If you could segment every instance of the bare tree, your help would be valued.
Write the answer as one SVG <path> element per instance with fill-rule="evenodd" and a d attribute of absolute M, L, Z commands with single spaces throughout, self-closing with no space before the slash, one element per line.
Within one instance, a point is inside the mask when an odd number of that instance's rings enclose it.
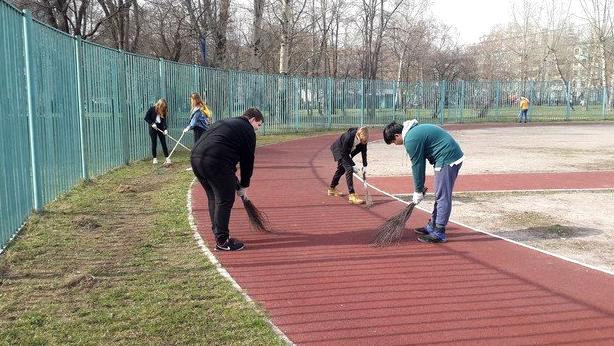
<path fill-rule="evenodd" d="M 262 41 L 263 37 L 262 32 L 263 14 L 265 2 L 264 0 L 253 0 L 253 11 L 252 46 L 251 66 L 252 70 L 256 72 L 260 72 L 262 68 Z"/>
<path fill-rule="evenodd" d="M 387 30 L 392 17 L 402 4 L 404 0 L 395 0 L 391 3 L 386 0 L 362 0 L 362 5 L 360 15 L 362 16 L 363 54 L 362 68 L 363 78 L 370 79 L 375 79 L 377 75 L 379 65 L 380 55 L 382 49 L 384 36 Z"/>
<path fill-rule="evenodd" d="M 79 1 L 75 0 L 18 0 L 14 4 L 21 8 L 27 8 L 32 10 L 34 16 L 52 27 L 71 35 L 78 36 L 84 39 L 92 39 L 99 35 L 101 26 L 119 14 L 124 8 L 119 8 L 107 14 L 103 13 L 97 2 L 93 2 L 89 0 L 83 0 Z"/>
<path fill-rule="evenodd" d="M 608 111 L 614 94 L 609 92 L 610 78 L 610 69 L 609 67 L 611 58 L 607 48 L 607 41 L 612 38 L 613 33 L 612 12 L 612 0 L 579 0 L 585 15 L 585 21 L 589 24 L 592 35 L 592 39 L 598 51 L 598 56 L 600 64 L 601 80 L 602 89 L 608 94 Z"/>
<path fill-rule="evenodd" d="M 110 41 L 114 48 L 132 52 L 137 50 L 139 42 L 142 25 L 142 9 L 136 0 L 97 0 L 105 15 L 109 19 L 105 26 L 107 26 L 111 34 Z"/>

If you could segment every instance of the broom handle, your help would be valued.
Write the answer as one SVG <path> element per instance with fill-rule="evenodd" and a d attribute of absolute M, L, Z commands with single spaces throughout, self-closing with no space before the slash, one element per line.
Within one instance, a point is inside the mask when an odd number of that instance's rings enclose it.
<path fill-rule="evenodd" d="M 167 134 L 165 136 L 176 142 L 177 144 L 182 146 L 184 148 L 190 151 L 192 150 L 179 142 L 183 136 L 184 133 L 182 131 L 182 134 L 179 140 L 179 141 L 171 136 Z M 160 131 L 158 132 L 165 133 L 159 129 L 156 130 Z"/>

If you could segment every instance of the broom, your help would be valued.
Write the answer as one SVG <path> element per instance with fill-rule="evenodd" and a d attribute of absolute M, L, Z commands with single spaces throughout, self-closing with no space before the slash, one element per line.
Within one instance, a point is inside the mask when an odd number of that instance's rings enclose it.
<path fill-rule="evenodd" d="M 396 215 L 390 218 L 377 228 L 376 236 L 372 243 L 375 247 L 383 247 L 392 245 L 398 243 L 402 237 L 403 233 L 405 229 L 405 225 L 411 215 L 416 204 L 412 202 L 408 205 Z M 426 187 L 423 193 L 426 193 Z"/>
<path fill-rule="evenodd" d="M 363 171 L 363 185 L 366 192 L 365 202 L 367 207 L 369 207 L 373 206 L 373 201 L 369 191 L 368 186 L 366 175 Z"/>
<path fill-rule="evenodd" d="M 248 217 L 250 225 L 255 230 L 263 232 L 271 233 L 272 231 L 268 217 L 265 213 L 259 210 L 253 203 L 253 202 L 246 197 L 241 196 L 242 201 Z M 241 188 L 237 181 L 237 190 Z"/>

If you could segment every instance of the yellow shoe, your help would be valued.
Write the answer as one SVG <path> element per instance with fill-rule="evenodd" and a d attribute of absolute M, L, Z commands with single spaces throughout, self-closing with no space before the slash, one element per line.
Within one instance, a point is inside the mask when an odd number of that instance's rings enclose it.
<path fill-rule="evenodd" d="M 357 194 L 351 193 L 353 194 L 349 194 L 349 203 L 352 204 L 363 204 L 366 202 L 355 195 Z"/>
<path fill-rule="evenodd" d="M 340 192 L 335 188 L 331 188 L 329 187 L 327 192 L 328 196 L 333 196 L 338 197 L 342 196 L 342 193 Z"/>

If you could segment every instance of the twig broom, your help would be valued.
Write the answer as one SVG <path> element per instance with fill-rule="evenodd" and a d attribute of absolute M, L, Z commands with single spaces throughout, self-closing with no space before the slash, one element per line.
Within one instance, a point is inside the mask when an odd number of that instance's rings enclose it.
<path fill-rule="evenodd" d="M 376 229 L 376 236 L 372 243 L 375 247 L 384 247 L 397 244 L 401 239 L 405 229 L 405 225 L 411 215 L 416 204 L 412 202 L 408 205 L 396 215 L 390 218 Z M 426 187 L 424 192 L 426 194 Z"/>
<path fill-rule="evenodd" d="M 267 215 L 256 207 L 251 200 L 241 197 L 242 201 L 248 217 L 251 227 L 257 230 L 262 232 L 271 233 L 272 229 Z"/>
<path fill-rule="evenodd" d="M 250 199 L 246 197 L 241 197 L 243 204 L 247 214 L 250 225 L 255 230 L 268 233 L 272 233 L 272 229 L 267 215 L 256 207 Z M 237 181 L 237 189 L 241 188 Z"/>

